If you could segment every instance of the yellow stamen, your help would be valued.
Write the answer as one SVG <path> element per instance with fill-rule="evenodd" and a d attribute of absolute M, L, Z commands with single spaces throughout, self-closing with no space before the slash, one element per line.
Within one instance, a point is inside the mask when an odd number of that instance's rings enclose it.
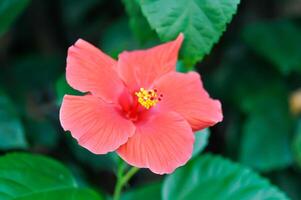
<path fill-rule="evenodd" d="M 158 102 L 159 101 L 158 96 L 155 90 L 145 90 L 144 88 L 140 88 L 140 90 L 134 94 L 138 97 L 138 102 L 144 107 L 147 109 L 152 108 L 150 107 L 155 106 Z"/>

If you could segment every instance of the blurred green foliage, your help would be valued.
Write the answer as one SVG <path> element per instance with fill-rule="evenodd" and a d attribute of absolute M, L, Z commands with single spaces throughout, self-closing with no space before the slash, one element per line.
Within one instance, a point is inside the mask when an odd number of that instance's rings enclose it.
<path fill-rule="evenodd" d="M 0 178 L 0 183 L 2 186 L 0 197 L 3 200 L 11 200 L 15 199 L 26 200 L 40 199 L 47 200 L 54 199 L 87 200 L 85 199 L 94 200 L 101 200 L 102 198 L 95 192 L 89 189 L 79 188 L 71 174 L 66 168 L 57 162 L 43 156 L 31 155 L 23 153 L 12 153 L 0 158 L 0 165 L 1 169 Z"/>
<path fill-rule="evenodd" d="M 177 71 L 186 72 L 193 69 L 200 72 L 205 87 L 211 96 L 222 101 L 224 115 L 224 121 L 213 128 L 197 132 L 193 157 L 187 164 L 168 176 L 157 176 L 144 169 L 136 175 L 122 196 L 122 200 L 133 199 L 233 199 L 300 199 L 301 175 L 301 113 L 292 110 L 289 101 L 291 94 L 301 88 L 301 3 L 297 0 L 243 0 L 180 0 L 174 1 L 154 0 L 59 0 L 55 1 L 21 0 L 0 0 L 0 152 L 4 155 L 0 157 L 0 199 L 76 199 L 101 199 L 110 198 L 115 183 L 118 157 L 114 152 L 103 156 L 93 154 L 80 146 L 68 133 L 64 133 L 59 123 L 59 108 L 64 94 L 81 95 L 67 84 L 65 77 L 65 64 L 67 50 L 78 38 L 82 38 L 94 44 L 113 57 L 118 59 L 118 54 L 125 50 L 142 49 L 174 39 L 181 31 L 186 36 L 177 65 Z M 25 151 L 29 153 L 8 153 L 11 151 Z M 54 161 L 49 156 L 59 161 L 70 169 Z M 202 154 L 203 150 L 212 154 Z M 47 156 L 37 156 L 36 153 Z"/>
<path fill-rule="evenodd" d="M 0 149 L 5 150 L 7 150 L 17 148 L 23 148 L 27 147 L 27 142 L 25 138 L 24 132 L 24 128 L 16 111 L 12 103 L 5 93 L 2 91 L 0 91 L 0 108 L 1 106 L 0 115 L 0 132 L 1 138 Z"/>
<path fill-rule="evenodd" d="M 243 31 L 243 35 L 244 39 L 249 46 L 261 56 L 271 62 L 278 70 L 284 74 L 288 74 L 293 71 L 297 71 L 301 72 L 301 40 L 300 33 L 301 35 L 301 30 L 293 21 L 287 20 L 278 20 L 270 22 L 258 22 L 248 25 Z"/>
<path fill-rule="evenodd" d="M 0 4 L 0 36 L 4 34 L 9 28 L 10 26 L 14 21 L 22 12 L 26 7 L 29 4 L 30 0 L 2 0 Z"/>

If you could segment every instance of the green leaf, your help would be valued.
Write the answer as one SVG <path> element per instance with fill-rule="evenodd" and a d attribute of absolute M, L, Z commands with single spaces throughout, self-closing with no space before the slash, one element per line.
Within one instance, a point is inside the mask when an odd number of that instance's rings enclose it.
<path fill-rule="evenodd" d="M 15 108 L 13 104 L 6 94 L 2 91 L 0 89 L 0 142 L 0 150 L 6 150 L 18 148 L 26 148 L 27 146 L 27 142 L 24 135 L 24 129 Z"/>
<path fill-rule="evenodd" d="M 210 155 L 204 155 L 204 156 L 194 159 L 185 166 L 176 170 L 176 172 L 166 178 L 163 187 L 163 200 L 199 200 L 207 199 L 214 200 L 241 200 L 258 199 L 263 200 L 271 199 L 284 200 L 289 199 L 275 187 L 270 184 L 267 180 L 261 177 L 254 172 L 238 164 L 233 163 L 221 157 Z"/>
<path fill-rule="evenodd" d="M 160 200 L 161 198 L 161 194 L 162 182 L 156 182 L 158 183 L 153 183 L 141 186 L 138 188 L 133 189 L 124 193 L 121 198 L 121 200 L 142 200 L 140 199 L 147 200 Z"/>
<path fill-rule="evenodd" d="M 57 162 L 44 156 L 32 155 L 25 153 L 13 153 L 0 157 L 0 183 L 1 187 L 0 192 L 0 200 L 51 200 L 55 199 L 74 200 L 102 200 L 93 190 L 78 188 L 76 183 L 70 172 L 63 166 Z"/>
<path fill-rule="evenodd" d="M 270 22 L 259 22 L 247 25 L 243 32 L 243 37 L 245 41 L 256 53 L 272 63 L 278 70 L 284 74 L 287 74 L 293 71 L 297 71 L 301 72 L 301 29 L 297 25 L 290 21 L 272 21 Z"/>
<path fill-rule="evenodd" d="M 187 68 L 181 60 L 178 60 L 176 66 L 176 71 L 184 73 L 191 71 L 195 71 L 195 70 L 194 66 L 188 67 Z"/>
<path fill-rule="evenodd" d="M 147 21 L 143 15 L 140 7 L 136 0 L 123 0 L 126 10 L 127 13 L 130 18 L 129 22 L 132 30 L 135 35 L 140 41 L 141 43 L 145 43 L 146 42 L 150 39 L 152 39 L 156 37 L 156 33 L 150 27 L 150 26 Z"/>
<path fill-rule="evenodd" d="M 207 146 L 210 134 L 210 130 L 207 128 L 197 132 L 195 134 L 195 140 L 194 147 L 193 151 L 192 158 L 196 156 L 205 149 L 206 145 Z"/>
<path fill-rule="evenodd" d="M 1 0 L 0 3 L 0 36 L 4 34 L 15 20 L 23 11 L 29 3 L 31 1 L 29 0 Z"/>
<path fill-rule="evenodd" d="M 241 145 L 239 158 L 241 162 L 258 170 L 263 171 L 267 171 L 284 168 L 292 164 L 291 138 L 292 134 L 292 118 L 290 115 L 288 108 L 288 93 L 282 85 L 276 83 L 272 83 L 260 89 L 259 89 L 256 94 L 250 95 L 249 98 L 244 100 L 243 105 L 244 110 L 249 114 L 243 127 L 243 133 L 241 141 Z"/>
<path fill-rule="evenodd" d="M 144 15 L 153 29 L 157 32 L 161 40 L 168 41 L 176 38 L 180 32 L 184 33 L 185 39 L 182 49 L 182 53 L 185 65 L 189 67 L 193 66 L 196 62 L 201 60 L 206 55 L 210 52 L 214 44 L 218 41 L 222 34 L 226 29 L 226 25 L 231 21 L 232 17 L 236 12 L 240 0 L 180 0 L 176 1 L 172 0 L 137 0 L 141 7 Z"/>
<path fill-rule="evenodd" d="M 102 200 L 97 193 L 90 189 L 85 189 L 79 188 L 75 189 L 67 188 L 63 188 L 61 189 L 57 189 L 53 191 L 44 191 L 35 193 L 30 195 L 13 198 L 13 200 L 54 200 L 58 199 L 69 200 Z"/>

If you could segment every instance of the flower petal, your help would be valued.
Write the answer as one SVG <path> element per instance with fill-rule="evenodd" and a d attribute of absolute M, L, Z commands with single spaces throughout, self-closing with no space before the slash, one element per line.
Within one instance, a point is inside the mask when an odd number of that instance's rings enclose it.
<path fill-rule="evenodd" d="M 118 68 L 120 76 L 129 88 L 134 91 L 142 87 L 147 88 L 152 84 L 154 80 L 158 78 L 164 74 L 171 71 L 175 71 L 176 64 L 179 50 L 183 40 L 183 34 L 180 34 L 176 40 L 167 43 L 145 50 L 141 50 L 128 52 L 124 52 L 119 55 Z"/>
<path fill-rule="evenodd" d="M 116 150 L 118 147 L 126 142 L 130 136 L 134 135 L 135 128 L 132 122 L 122 117 L 116 108 L 111 104 L 106 103 L 100 99 L 91 95 L 79 96 L 65 95 L 63 101 L 60 111 L 60 118 L 61 124 L 64 130 L 69 130 L 74 138 L 76 138 L 80 145 L 86 148 L 96 154 L 104 154 L 108 152 Z"/>
<path fill-rule="evenodd" d="M 190 124 L 194 131 L 202 129 L 213 125 L 218 122 L 222 121 L 223 116 L 220 101 L 211 99 L 208 94 L 203 87 L 200 77 L 198 73 L 192 72 L 185 74 L 176 72 L 172 72 L 162 77 L 154 83 L 154 87 L 157 87 L 158 93 L 162 93 L 164 95 L 161 101 L 157 105 L 158 109 L 170 111 L 174 111 L 182 115 Z"/>
<path fill-rule="evenodd" d="M 152 114 L 145 122 L 136 124 L 136 133 L 123 145 L 116 151 L 125 161 L 134 166 L 142 168 L 148 168 L 156 174 L 172 173 L 177 167 L 184 165 L 188 161 L 192 154 L 194 141 L 194 135 L 190 126 L 185 119 L 175 112 L 169 112 L 167 113 L 158 113 Z"/>
<path fill-rule="evenodd" d="M 68 82 L 73 88 L 78 90 L 82 92 L 89 92 L 108 101 L 114 101 L 122 90 L 124 86 L 115 69 L 117 64 L 117 62 L 86 41 L 79 39 L 74 45 L 69 48 L 68 52 L 66 73 L 66 77 Z"/>

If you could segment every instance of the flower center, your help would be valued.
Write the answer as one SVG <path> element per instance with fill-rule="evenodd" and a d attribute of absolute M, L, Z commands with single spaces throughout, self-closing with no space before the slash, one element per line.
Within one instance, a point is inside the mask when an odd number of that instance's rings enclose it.
<path fill-rule="evenodd" d="M 138 101 L 140 104 L 141 105 L 147 109 L 150 109 L 151 107 L 156 105 L 161 100 L 163 96 L 162 94 L 158 95 L 156 89 L 146 90 L 144 88 L 140 88 L 140 90 L 134 94 L 138 97 Z"/>

